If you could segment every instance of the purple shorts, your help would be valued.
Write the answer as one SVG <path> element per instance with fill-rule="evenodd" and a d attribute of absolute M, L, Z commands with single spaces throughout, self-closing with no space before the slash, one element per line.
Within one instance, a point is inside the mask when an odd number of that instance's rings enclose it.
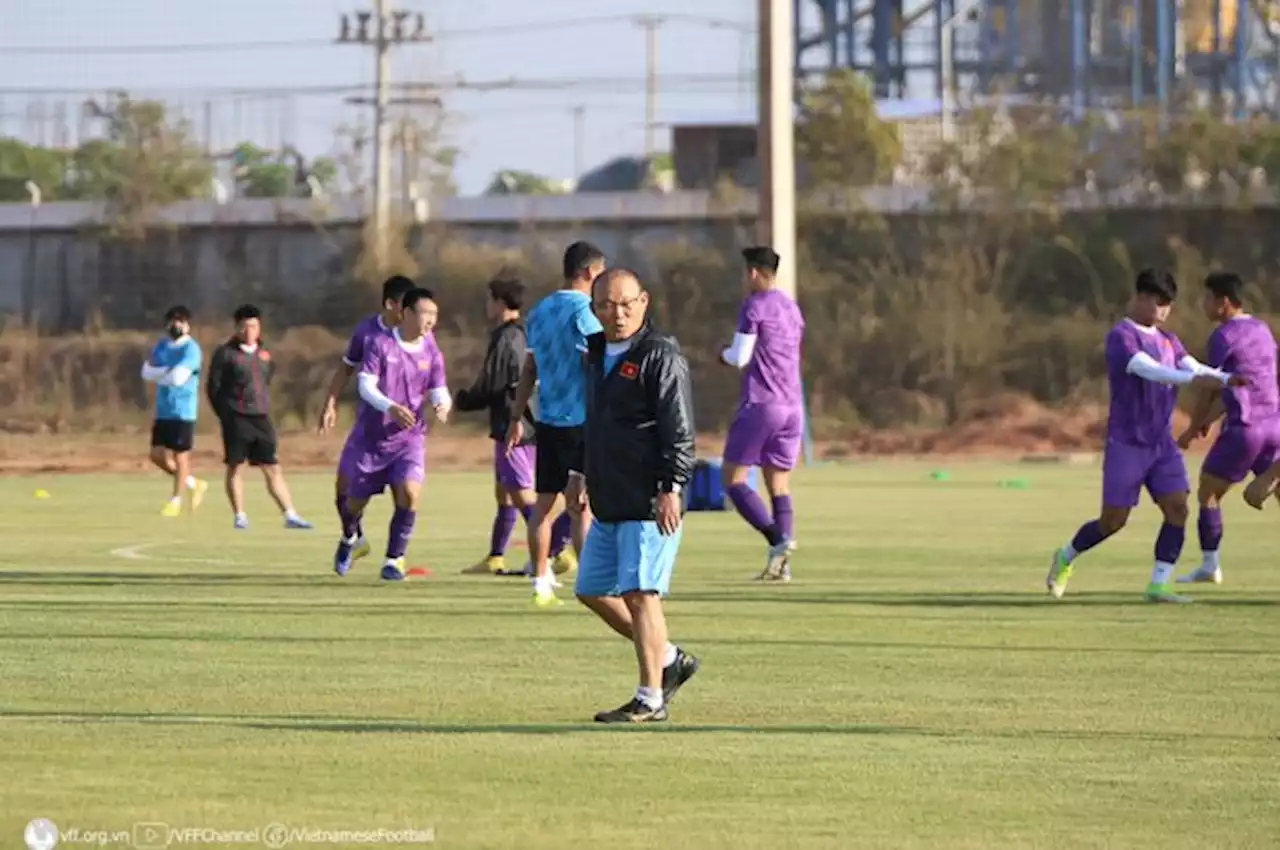
<path fill-rule="evenodd" d="M 1145 487 L 1154 501 L 1174 493 L 1188 493 L 1190 486 L 1183 457 L 1172 437 L 1168 436 L 1156 446 L 1145 446 L 1128 444 L 1108 439 L 1103 458 L 1103 505 L 1107 507 L 1135 507 L 1139 502 L 1141 491 Z"/>
<path fill-rule="evenodd" d="M 780 405 L 746 405 L 739 409 L 729 429 L 723 454 L 724 460 L 739 466 L 766 466 L 789 471 L 796 465 L 802 446 L 804 422 L 803 408 Z"/>
<path fill-rule="evenodd" d="M 1201 473 L 1235 483 L 1243 481 L 1249 473 L 1261 474 L 1275 462 L 1280 451 L 1280 420 L 1273 419 L 1247 425 L 1228 424 L 1224 426 L 1204 460 Z"/>
<path fill-rule="evenodd" d="M 533 444 L 515 447 L 508 456 L 504 443 L 494 440 L 494 469 L 496 482 L 507 491 L 529 490 L 534 489 L 536 448 Z"/>
<path fill-rule="evenodd" d="M 382 493 L 387 487 L 408 482 L 422 482 L 424 478 L 424 457 L 423 446 L 418 443 L 388 451 L 364 450 L 357 454 L 350 475 L 347 479 L 347 497 L 355 499 L 367 499 Z"/>
<path fill-rule="evenodd" d="M 354 434 L 349 434 L 345 442 L 338 462 L 337 475 L 344 482 L 349 483 L 356 474 L 358 463 L 364 450 L 354 438 Z"/>

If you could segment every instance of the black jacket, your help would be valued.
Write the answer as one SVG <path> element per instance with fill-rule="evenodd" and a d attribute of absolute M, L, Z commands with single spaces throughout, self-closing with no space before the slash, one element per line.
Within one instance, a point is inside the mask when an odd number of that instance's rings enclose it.
<path fill-rule="evenodd" d="M 206 396 L 220 419 L 232 414 L 245 415 L 268 415 L 270 411 L 269 385 L 275 369 L 269 350 L 260 342 L 256 351 L 252 353 L 243 351 L 238 340 L 233 337 L 213 351 L 206 384 Z"/>
<path fill-rule="evenodd" d="M 632 338 L 632 346 L 607 375 L 603 373 L 606 342 L 602 333 L 588 337 L 587 372 L 587 414 L 585 428 L 585 474 L 592 513 L 603 523 L 654 519 L 657 494 L 688 486 L 695 460 L 692 388 L 687 362 L 674 338 L 657 332 L 647 325 Z"/>
<path fill-rule="evenodd" d="M 511 417 L 511 408 L 514 401 L 527 348 L 527 339 L 524 325 L 518 320 L 505 323 L 491 331 L 485 358 L 481 371 L 471 387 L 459 390 L 454 396 L 454 404 L 457 409 L 466 412 L 488 409 L 490 436 L 496 440 L 505 440 Z M 534 442 L 534 421 L 527 407 L 524 418 L 524 438 L 521 444 L 526 445 Z"/>

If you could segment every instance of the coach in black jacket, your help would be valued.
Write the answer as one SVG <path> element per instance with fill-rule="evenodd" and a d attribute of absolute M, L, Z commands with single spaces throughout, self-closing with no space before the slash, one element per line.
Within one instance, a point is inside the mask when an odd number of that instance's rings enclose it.
<path fill-rule="evenodd" d="M 277 436 L 270 418 L 270 384 L 275 368 L 271 355 L 261 340 L 261 311 L 254 305 L 241 305 L 234 313 L 236 333 L 214 351 L 208 372 L 206 395 L 220 422 L 224 447 L 224 462 L 226 466 L 226 492 L 234 514 L 234 526 L 238 529 L 248 529 L 248 518 L 243 506 L 243 485 L 240 471 L 246 462 L 263 470 L 268 491 L 284 515 L 286 529 L 308 529 L 312 526 L 294 511 L 290 494 L 277 457 Z"/>
<path fill-rule="evenodd" d="M 569 498 L 579 498 L 584 482 L 594 519 L 580 559 L 576 588 L 577 597 L 620 634 L 633 640 L 639 661 L 639 686 L 633 699 L 617 709 L 596 714 L 596 721 L 611 723 L 653 722 L 667 720 L 666 704 L 697 670 L 697 660 L 669 643 L 661 599 L 667 592 L 682 532 L 683 490 L 691 476 L 695 461 L 691 387 L 687 362 L 674 338 L 653 330 L 647 321 L 648 296 L 633 271 L 612 268 L 595 281 L 592 304 L 605 331 L 588 339 L 585 470 L 576 470 Z"/>

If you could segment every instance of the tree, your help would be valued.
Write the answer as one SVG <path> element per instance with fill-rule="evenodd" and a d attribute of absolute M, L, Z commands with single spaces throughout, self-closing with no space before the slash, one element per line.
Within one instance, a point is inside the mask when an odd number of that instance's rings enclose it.
<path fill-rule="evenodd" d="M 564 191 L 549 178 L 530 172 L 518 170 L 503 170 L 496 173 L 483 194 L 490 195 L 536 195 L 559 194 Z"/>
<path fill-rule="evenodd" d="M 796 152 L 811 181 L 818 187 L 839 187 L 862 186 L 888 182 L 902 157 L 902 144 L 896 127 L 878 117 L 872 93 L 864 78 L 853 71 L 844 69 L 828 74 L 819 86 L 802 94 L 796 129 Z"/>
<path fill-rule="evenodd" d="M 67 152 L 32 146 L 15 139 L 0 139 L 0 202 L 27 202 L 30 196 L 26 184 L 30 181 L 39 186 L 44 200 L 59 200 L 66 194 L 64 184 L 69 157 Z"/>
<path fill-rule="evenodd" d="M 245 141 L 237 146 L 232 153 L 237 183 L 237 195 L 253 198 L 309 197 L 313 192 L 309 180 L 314 180 L 323 190 L 330 190 L 337 177 L 337 165 L 328 157 L 318 157 L 309 163 L 295 148 L 288 147 L 278 152 L 263 149 Z"/>

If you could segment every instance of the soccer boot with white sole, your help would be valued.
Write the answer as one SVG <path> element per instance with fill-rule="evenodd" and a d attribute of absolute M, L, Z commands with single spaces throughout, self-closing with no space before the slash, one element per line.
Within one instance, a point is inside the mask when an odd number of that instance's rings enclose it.
<path fill-rule="evenodd" d="M 347 540 L 340 540 L 335 551 L 333 562 L 333 568 L 335 573 L 339 576 L 346 576 L 351 568 L 354 559 L 355 545 Z"/>
<path fill-rule="evenodd" d="M 663 722 L 668 719 L 668 713 L 665 704 L 655 709 L 648 706 L 637 698 L 632 700 L 616 709 L 600 712 L 595 715 L 595 721 L 602 723 L 638 723 Z"/>
<path fill-rule="evenodd" d="M 663 669 L 662 686 L 665 703 L 669 703 L 675 696 L 681 687 L 696 674 L 700 666 L 699 660 L 695 657 L 686 653 L 681 649 L 677 647 L 675 661 Z"/>
<path fill-rule="evenodd" d="M 769 547 L 767 554 L 766 567 L 757 577 L 757 581 L 774 582 L 786 582 L 791 580 L 790 559 L 797 546 L 794 540 L 784 540 Z"/>
<path fill-rule="evenodd" d="M 1168 584 L 1149 583 L 1144 594 L 1144 601 L 1151 603 L 1186 604 L 1194 601 L 1189 597 L 1181 595 L 1174 592 Z"/>
<path fill-rule="evenodd" d="M 309 530 L 313 528 L 313 524 L 294 514 L 293 516 L 286 516 L 284 520 L 284 528 L 292 530 Z"/>
<path fill-rule="evenodd" d="M 1223 580 L 1223 575 L 1221 567 L 1207 567 L 1203 566 L 1191 572 L 1176 579 L 1176 583 L 1183 584 L 1205 583 L 1222 584 Z"/>
<path fill-rule="evenodd" d="M 554 585 L 550 582 L 544 583 L 534 579 L 532 602 L 536 608 L 550 608 L 562 606 L 565 603 L 555 594 Z"/>
<path fill-rule="evenodd" d="M 193 513 L 200 507 L 206 495 L 209 488 L 208 482 L 203 480 L 197 479 L 192 487 L 187 488 L 186 492 L 189 500 L 189 511 Z"/>
<path fill-rule="evenodd" d="M 1046 587 L 1054 599 L 1061 599 L 1065 593 L 1073 568 L 1063 549 L 1058 549 L 1052 554 L 1050 566 L 1046 579 Z"/>
<path fill-rule="evenodd" d="M 161 516 L 168 518 L 172 518 L 180 516 L 182 511 L 182 505 L 181 501 L 171 501 L 167 502 L 160 512 Z"/>

